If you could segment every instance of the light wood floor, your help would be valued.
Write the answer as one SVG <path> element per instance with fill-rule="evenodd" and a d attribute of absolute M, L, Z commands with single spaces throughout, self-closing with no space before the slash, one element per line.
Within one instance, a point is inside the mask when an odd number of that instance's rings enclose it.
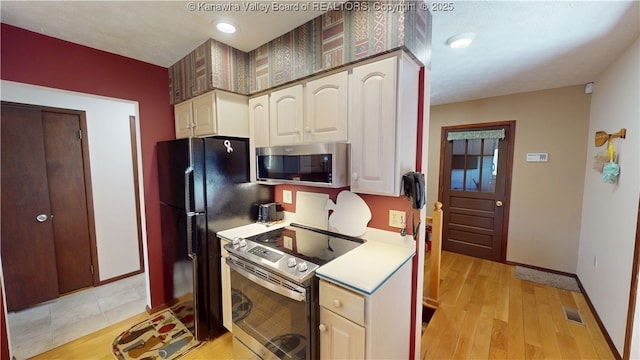
<path fill-rule="evenodd" d="M 422 337 L 421 359 L 615 359 L 582 294 L 516 279 L 514 266 L 478 259 L 454 253 L 443 252 L 441 267 L 440 304 Z M 562 310 L 562 306 L 580 310 L 585 326 L 566 320 Z M 425 274 L 425 289 L 428 289 L 428 270 Z"/>
<path fill-rule="evenodd" d="M 473 258 L 453 253 L 444 252 L 442 258 L 441 287 L 441 303 L 423 334 L 421 346 L 421 359 L 615 359 L 612 354 L 583 296 L 580 294 L 515 279 L 513 266 Z M 144 313 L 37 356 L 33 359 L 114 359 L 110 347 L 114 338 L 129 327 L 145 319 L 148 315 Z M 180 359 L 232 359 L 232 336 L 228 333 L 219 338 L 204 344 Z M 577 324 L 566 320 L 561 309 L 562 305 L 579 310 L 586 325 Z M 427 279 L 424 288 L 428 289 Z M 427 255 L 426 268 L 429 264 Z"/>

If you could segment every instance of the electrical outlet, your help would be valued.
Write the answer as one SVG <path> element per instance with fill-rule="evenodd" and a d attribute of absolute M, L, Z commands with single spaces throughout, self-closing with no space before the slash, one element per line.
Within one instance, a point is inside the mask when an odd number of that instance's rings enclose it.
<path fill-rule="evenodd" d="M 293 250 L 293 238 L 292 238 L 288 236 L 283 236 L 283 244 L 285 248 L 289 250 Z"/>
<path fill-rule="evenodd" d="M 290 190 L 283 190 L 283 202 L 288 204 L 292 204 L 292 191 Z"/>
<path fill-rule="evenodd" d="M 389 227 L 402 228 L 400 229 L 405 228 L 406 220 L 406 213 L 402 211 L 393 210 L 389 210 Z"/>

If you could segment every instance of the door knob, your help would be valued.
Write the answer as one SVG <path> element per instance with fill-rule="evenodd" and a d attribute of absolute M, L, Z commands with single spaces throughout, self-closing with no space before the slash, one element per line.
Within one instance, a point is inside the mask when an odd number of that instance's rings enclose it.
<path fill-rule="evenodd" d="M 48 218 L 49 217 L 45 214 L 40 214 L 36 216 L 36 220 L 41 223 L 46 221 Z"/>
<path fill-rule="evenodd" d="M 497 207 L 501 207 L 503 206 L 503 202 L 499 200 L 496 201 L 496 205 Z"/>

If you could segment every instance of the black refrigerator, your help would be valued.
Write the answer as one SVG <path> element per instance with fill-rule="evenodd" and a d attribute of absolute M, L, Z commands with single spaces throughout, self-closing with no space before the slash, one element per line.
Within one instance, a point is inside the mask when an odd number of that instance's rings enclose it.
<path fill-rule="evenodd" d="M 249 139 L 230 137 L 206 137 L 181 139 L 157 142 L 157 151 L 161 221 L 165 301 L 170 304 L 180 299 L 192 301 L 194 316 L 192 331 L 197 340 L 213 338 L 224 332 L 222 313 L 221 282 L 221 260 L 220 245 L 217 232 L 257 221 L 257 204 L 273 201 L 273 187 L 251 183 L 249 173 Z"/>

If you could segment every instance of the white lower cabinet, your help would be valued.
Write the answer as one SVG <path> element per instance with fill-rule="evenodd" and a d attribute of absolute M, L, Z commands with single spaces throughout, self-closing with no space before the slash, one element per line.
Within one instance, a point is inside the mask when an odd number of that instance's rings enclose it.
<path fill-rule="evenodd" d="M 411 326 L 411 267 L 412 261 L 408 260 L 372 294 L 366 296 L 325 280 L 321 278 L 319 295 L 320 309 L 320 359 L 408 359 L 410 350 Z"/>
<path fill-rule="evenodd" d="M 230 273 L 230 269 L 226 262 L 226 258 L 228 257 L 228 253 L 223 246 L 228 243 L 228 240 L 220 239 L 221 255 L 221 289 L 222 303 L 223 325 L 228 331 L 232 331 L 232 313 L 231 292 Z"/>
<path fill-rule="evenodd" d="M 363 359 L 365 352 L 365 328 L 349 320 L 330 311 L 322 307 L 320 309 L 320 359 Z"/>

